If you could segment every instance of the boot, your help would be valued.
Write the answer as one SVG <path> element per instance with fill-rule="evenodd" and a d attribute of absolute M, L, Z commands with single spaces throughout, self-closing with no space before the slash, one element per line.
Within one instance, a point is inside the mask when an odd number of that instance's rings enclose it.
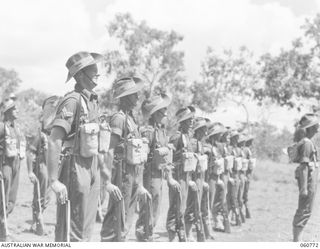
<path fill-rule="evenodd" d="M 241 226 L 242 224 L 239 212 L 238 208 L 237 210 L 236 208 L 235 212 L 236 226 Z"/>
<path fill-rule="evenodd" d="M 210 227 L 208 223 L 204 221 L 203 223 L 204 227 L 204 230 L 205 236 L 207 240 L 209 239 L 214 240 L 214 236 L 212 234 L 210 230 Z"/>
<path fill-rule="evenodd" d="M 173 241 L 175 238 L 176 232 L 174 231 L 168 231 L 168 234 L 169 242 L 173 242 Z"/>
<path fill-rule="evenodd" d="M 245 223 L 245 218 L 244 214 L 242 210 L 240 210 L 240 215 L 242 223 Z"/>
<path fill-rule="evenodd" d="M 227 233 L 231 233 L 230 223 L 228 218 L 227 216 L 224 220 L 224 232 Z"/>
<path fill-rule="evenodd" d="M 192 223 L 186 222 L 185 225 L 187 240 L 189 242 L 194 242 L 195 240 L 191 233 L 192 225 Z"/>
<path fill-rule="evenodd" d="M 293 242 L 298 242 L 302 240 L 302 234 L 303 228 L 301 227 L 293 227 Z"/>
<path fill-rule="evenodd" d="M 251 218 L 251 215 L 248 207 L 246 205 L 246 218 L 249 219 Z"/>

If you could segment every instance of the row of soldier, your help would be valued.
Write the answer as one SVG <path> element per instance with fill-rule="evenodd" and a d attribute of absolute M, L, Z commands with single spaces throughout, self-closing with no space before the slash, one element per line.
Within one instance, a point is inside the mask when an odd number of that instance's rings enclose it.
<path fill-rule="evenodd" d="M 99 114 L 97 95 L 93 91 L 98 76 L 97 64 L 103 57 L 97 53 L 79 52 L 70 57 L 66 64 L 68 71 L 67 82 L 73 77 L 76 82 L 74 91 L 66 94 L 52 115 L 52 122 L 42 119 L 42 131 L 29 140 L 27 148 L 27 161 L 30 180 L 34 183 L 33 214 L 33 230 L 40 235 L 44 233 L 43 219 L 42 214 L 48 203 L 47 193 L 49 186 L 57 196 L 57 218 L 55 230 L 55 241 L 89 241 L 92 236 L 101 189 L 100 178 L 104 182 L 109 196 L 108 210 L 103 219 L 101 231 L 101 241 L 127 241 L 136 212 L 138 216 L 135 226 L 135 234 L 138 241 L 153 241 L 155 237 L 154 231 L 162 209 L 162 183 L 166 180 L 169 191 L 169 205 L 166 224 L 169 241 L 174 241 L 177 234 L 178 241 L 203 241 L 213 239 L 213 230 L 221 230 L 227 233 L 231 233 L 230 222 L 238 226 L 251 216 L 248 204 L 249 187 L 255 162 L 251 152 L 253 137 L 228 128 L 219 123 L 195 116 L 195 109 L 191 106 L 183 107 L 175 113 L 178 132 L 169 138 L 166 129 L 167 110 L 170 106 L 171 99 L 166 94 L 154 95 L 144 101 L 141 107 L 142 113 L 149 123 L 142 127 L 138 127 L 133 111 L 137 106 L 140 91 L 143 90 L 143 82 L 137 77 L 120 78 L 113 85 L 113 96 L 118 102 L 118 112 L 112 115 L 106 124 L 105 116 Z M 18 186 L 19 176 L 20 150 L 19 133 L 14 121 L 17 117 L 14 101 L 8 101 L 4 108 L 4 121 L 0 129 L 0 136 L 3 140 L 2 153 L 2 180 L 4 193 L 1 197 L 1 240 L 7 240 L 6 216 L 13 210 Z M 16 148 L 15 153 L 9 154 L 11 148 Z M 193 226 L 196 232 L 196 240 L 193 236 Z"/>

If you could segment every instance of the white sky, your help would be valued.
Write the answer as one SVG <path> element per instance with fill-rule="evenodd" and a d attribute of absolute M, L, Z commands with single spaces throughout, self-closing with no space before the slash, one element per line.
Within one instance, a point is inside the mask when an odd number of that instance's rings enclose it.
<path fill-rule="evenodd" d="M 191 82 L 199 76 L 200 64 L 208 45 L 219 51 L 225 48 L 236 48 L 244 44 L 258 54 L 266 52 L 277 53 L 281 47 L 288 47 L 293 39 L 301 34 L 300 26 L 304 23 L 306 17 L 312 18 L 320 9 L 320 0 L 197 0 L 66 0 L 2 0 L 0 11 L 0 66 L 9 69 L 15 69 L 23 81 L 21 85 L 22 89 L 31 87 L 48 93 L 61 95 L 72 88 L 72 83 L 64 84 L 67 73 L 65 63 L 69 56 L 76 52 L 83 50 L 101 52 L 108 48 L 116 48 L 116 43 L 107 36 L 106 24 L 119 12 L 130 12 L 136 20 L 146 20 L 149 25 L 161 29 L 168 30 L 173 29 L 185 36 L 180 48 L 186 52 L 186 74 Z M 106 87 L 110 84 L 110 79 L 100 78 L 100 85 Z"/>

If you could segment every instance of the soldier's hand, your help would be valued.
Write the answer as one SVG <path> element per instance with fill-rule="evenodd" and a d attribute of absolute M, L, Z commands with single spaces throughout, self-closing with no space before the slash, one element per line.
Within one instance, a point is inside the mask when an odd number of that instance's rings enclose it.
<path fill-rule="evenodd" d="M 106 187 L 107 192 L 109 193 L 111 198 L 116 201 L 120 201 L 123 197 L 121 192 L 119 188 L 115 185 L 111 183 L 108 183 Z"/>
<path fill-rule="evenodd" d="M 180 185 L 176 180 L 172 179 L 168 181 L 169 186 L 178 191 L 179 193 L 181 190 L 181 186 Z"/>
<path fill-rule="evenodd" d="M 35 184 L 37 180 L 37 179 L 36 175 L 32 172 L 31 171 L 28 175 L 29 178 L 32 183 Z"/>
<path fill-rule="evenodd" d="M 209 184 L 205 182 L 203 184 L 203 189 L 204 191 L 208 191 L 209 189 Z"/>
<path fill-rule="evenodd" d="M 194 191 L 197 191 L 198 189 L 196 183 L 193 181 L 189 181 L 188 184 L 190 188 Z"/>
<path fill-rule="evenodd" d="M 51 185 L 52 190 L 54 191 L 56 195 L 59 202 L 59 203 L 64 204 L 65 204 L 68 198 L 68 195 L 66 186 L 58 180 L 55 180 Z"/>
<path fill-rule="evenodd" d="M 138 203 L 142 198 L 146 198 L 146 197 L 150 199 L 153 197 L 151 195 L 148 191 L 148 190 L 141 185 L 140 184 L 138 191 L 139 195 L 138 193 L 138 201 L 137 199 Z"/>

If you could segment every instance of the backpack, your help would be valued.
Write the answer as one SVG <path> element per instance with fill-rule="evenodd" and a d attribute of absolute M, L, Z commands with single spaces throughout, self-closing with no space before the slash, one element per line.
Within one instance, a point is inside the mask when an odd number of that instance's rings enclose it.
<path fill-rule="evenodd" d="M 43 110 L 42 115 L 43 129 L 48 130 L 48 131 L 52 129 L 53 122 L 56 116 L 58 109 L 59 106 L 63 98 L 64 97 L 56 96 L 52 96 L 44 100 L 42 107 Z"/>

